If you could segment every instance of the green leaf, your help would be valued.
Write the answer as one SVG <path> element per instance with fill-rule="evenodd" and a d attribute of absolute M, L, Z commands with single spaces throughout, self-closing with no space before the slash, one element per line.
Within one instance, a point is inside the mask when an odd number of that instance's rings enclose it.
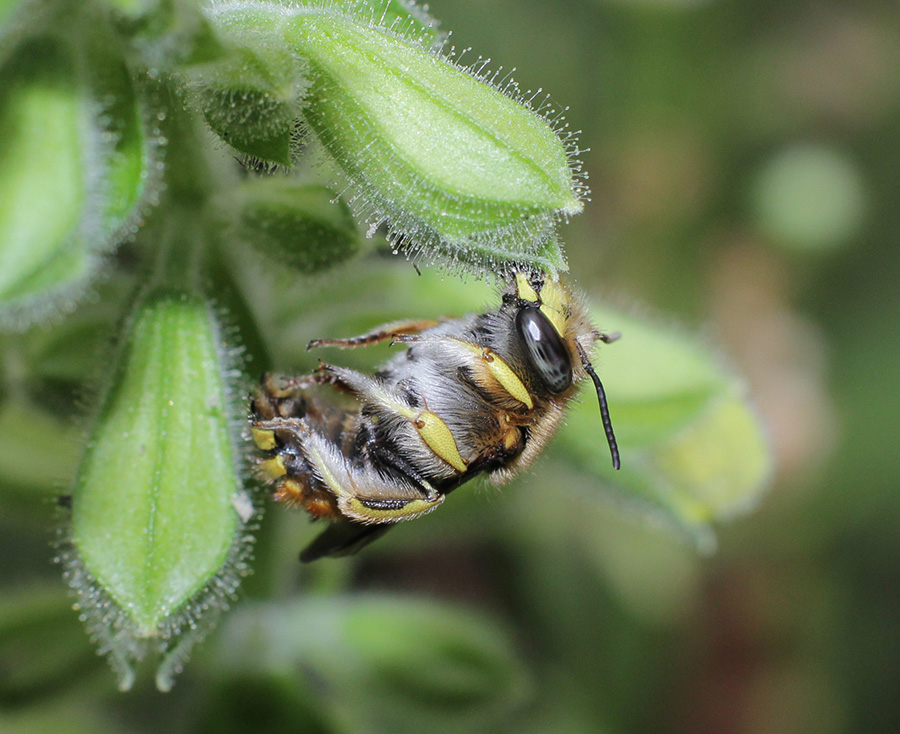
<path fill-rule="evenodd" d="M 80 448 L 80 432 L 72 425 L 18 398 L 0 403 L 0 504 L 13 499 L 32 505 L 42 505 L 59 493 L 61 487 L 65 487 L 77 467 Z"/>
<path fill-rule="evenodd" d="M 156 141 L 146 134 L 141 103 L 119 44 L 104 17 L 79 4 L 63 8 L 49 21 L 61 32 L 23 31 L 21 41 L 0 67 L 0 321 L 20 328 L 70 305 L 102 263 L 102 257 L 139 221 L 141 200 L 158 179 L 158 170 L 151 162 Z"/>
<path fill-rule="evenodd" d="M 588 387 L 583 388 L 582 404 L 574 406 L 558 440 L 559 451 L 574 468 L 593 474 L 614 491 L 614 495 L 661 516 L 689 532 L 701 546 L 708 547 L 713 541 L 711 522 L 731 516 L 756 504 L 772 473 L 772 455 L 762 427 L 740 378 L 728 371 L 715 351 L 696 337 L 674 327 L 660 325 L 607 309 L 596 309 L 594 321 L 606 329 L 623 333 L 622 339 L 600 349 L 593 362 L 603 382 L 622 457 L 622 471 L 613 471 L 605 446 L 596 401 L 590 397 Z"/>
<path fill-rule="evenodd" d="M 521 705 L 526 686 L 521 663 L 504 631 L 481 616 L 456 607 L 421 600 L 372 596 L 309 599 L 287 604 L 245 604 L 231 616 L 219 642 L 218 666 L 227 677 L 269 677 L 281 686 L 291 680 L 295 700 L 308 698 L 308 685 L 316 683 L 319 703 L 342 730 L 357 731 L 432 732 L 493 731 Z"/>
<path fill-rule="evenodd" d="M 29 4 L 29 0 L 0 0 L 0 43 L 2 43 L 15 27 L 22 18 L 22 10 Z"/>
<path fill-rule="evenodd" d="M 164 660 L 163 665 L 177 668 L 192 640 L 177 640 L 182 631 L 195 630 L 199 619 L 221 609 L 236 586 L 247 548 L 244 525 L 253 510 L 235 474 L 236 464 L 229 423 L 236 411 L 229 381 L 234 377 L 222 351 L 222 336 L 208 307 L 201 300 L 181 293 L 155 291 L 143 298 L 127 326 L 119 362 L 112 372 L 110 388 L 79 471 L 73 495 L 69 575 L 93 630 L 120 676 L 120 686 L 128 688 L 133 676 L 132 666 L 151 646 L 177 658 Z M 165 688 L 168 672 L 164 671 L 158 683 Z"/>
<path fill-rule="evenodd" d="M 239 48 L 269 69 L 281 69 L 286 49 L 300 58 L 294 67 L 308 78 L 309 88 L 300 101 L 304 120 L 327 149 L 352 185 L 357 208 L 373 226 L 387 221 L 393 241 L 411 253 L 446 262 L 466 263 L 482 271 L 519 261 L 551 269 L 565 266 L 555 236 L 556 221 L 581 211 L 583 189 L 566 145 L 542 116 L 443 57 L 431 53 L 417 34 L 405 37 L 371 23 L 371 11 L 361 8 L 359 16 L 347 14 L 340 5 L 285 7 L 268 3 L 243 3 L 238 6 L 212 6 L 207 13 L 228 46 Z M 252 113 L 232 107 L 234 120 Z M 216 76 L 209 76 L 204 83 L 215 88 Z"/>
<path fill-rule="evenodd" d="M 348 207 L 341 201 L 335 201 L 336 194 L 326 187 L 301 184 L 284 177 L 252 179 L 227 192 L 217 204 L 218 216 L 230 225 L 230 236 L 263 252 L 282 266 L 288 266 L 304 273 L 311 273 L 336 265 L 355 254 L 359 248 L 360 238 L 354 219 Z"/>
<path fill-rule="evenodd" d="M 71 602 L 63 588 L 58 585 L 43 587 L 24 587 L 13 590 L 5 589 L 0 604 L 0 702 L 7 703 L 35 695 L 47 696 L 57 689 L 71 683 L 74 677 L 83 675 L 84 671 L 92 667 L 96 657 L 71 610 Z M 14 731 L 3 727 L 4 720 L 0 716 L 0 730 Z"/>

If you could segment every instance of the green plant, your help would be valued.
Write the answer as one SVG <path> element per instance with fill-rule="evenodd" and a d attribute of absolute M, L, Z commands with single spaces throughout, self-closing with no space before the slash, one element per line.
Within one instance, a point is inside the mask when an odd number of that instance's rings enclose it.
<path fill-rule="evenodd" d="M 514 85 L 489 76 L 482 65 L 463 66 L 445 53 L 435 22 L 415 6 L 399 2 L 136 2 L 8 2 L 0 17 L 0 314 L 3 325 L 0 421 L 3 502 L 29 517 L 44 517 L 40 500 L 55 493 L 55 481 L 72 482 L 71 515 L 65 522 L 60 555 L 88 628 L 128 689 L 140 660 L 154 656 L 157 686 L 167 690 L 193 644 L 231 601 L 243 576 L 265 498 L 247 483 L 246 378 L 267 369 L 295 369 L 305 340 L 410 316 L 472 311 L 487 297 L 482 283 L 457 284 L 426 272 L 420 279 L 390 264 L 359 239 L 351 208 L 374 235 L 386 228 L 386 248 L 457 275 L 468 271 L 484 279 L 515 266 L 566 270 L 557 225 L 581 211 L 586 190 L 576 144 L 558 111 L 527 101 Z M 597 306 L 596 320 L 627 335 L 604 355 L 602 370 L 623 452 L 623 472 L 610 471 L 594 407 L 576 408 L 552 457 L 563 477 L 581 476 L 644 513 L 680 529 L 706 549 L 714 543 L 710 524 L 751 506 L 769 475 L 768 450 L 741 383 L 704 342 L 669 326 Z M 227 688 L 281 680 L 285 697 L 315 720 L 320 702 L 306 699 L 286 671 L 309 665 L 344 697 L 395 676 L 412 698 L 457 700 L 474 720 L 489 720 L 521 697 L 524 685 L 508 641 L 486 621 L 444 609 L 338 596 L 323 600 L 245 604 L 227 630 L 238 646 L 211 663 Z M 8 599 L 0 644 L 33 633 L 33 619 L 58 618 L 57 597 Z M 61 671 L 47 660 L 7 688 L 6 696 L 32 695 Z M 83 447 L 77 430 L 53 414 L 70 410 L 75 394 L 86 395 L 89 436 Z M 260 579 L 251 594 L 264 597 L 272 554 L 293 560 L 294 546 L 259 550 Z M 458 690 L 444 691 L 423 672 L 458 661 Z M 425 629 L 420 646 L 382 645 L 381 636 L 399 641 L 412 626 Z M 384 693 L 363 707 L 391 720 Z M 282 633 L 258 647 L 252 635 Z M 117 333 L 112 359 L 103 345 Z M 328 629 L 327 645 L 309 630 Z M 339 285 L 327 273 L 341 266 Z"/>

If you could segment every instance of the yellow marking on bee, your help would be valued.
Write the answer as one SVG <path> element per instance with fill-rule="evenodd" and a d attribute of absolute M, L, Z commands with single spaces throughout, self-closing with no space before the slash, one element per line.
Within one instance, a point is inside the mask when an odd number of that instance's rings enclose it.
<path fill-rule="evenodd" d="M 376 387 L 371 389 L 370 394 L 381 404 L 403 417 L 409 420 L 414 420 L 419 412 L 404 403 L 395 399 L 393 395 L 382 389 Z"/>
<path fill-rule="evenodd" d="M 510 395 L 523 404 L 529 409 L 533 409 L 533 401 L 525 386 L 517 375 L 497 353 L 486 347 L 462 340 L 457 341 L 482 359 L 491 374 Z"/>
<path fill-rule="evenodd" d="M 371 508 L 358 498 L 350 498 L 347 503 L 352 510 L 354 514 L 367 520 L 374 522 L 389 520 L 409 519 L 432 509 L 443 501 L 443 496 L 439 495 L 434 500 L 420 499 L 413 499 L 400 508 L 385 509 Z"/>
<path fill-rule="evenodd" d="M 277 445 L 274 431 L 262 429 L 256 427 L 252 427 L 251 430 L 252 437 L 256 445 L 260 450 L 267 451 L 275 449 Z"/>
<path fill-rule="evenodd" d="M 547 317 L 561 336 L 565 336 L 565 329 L 567 318 L 567 310 L 563 293 L 559 286 L 556 282 L 548 280 L 543 286 L 540 294 L 541 302 L 540 311 Z"/>
<path fill-rule="evenodd" d="M 520 432 L 518 428 L 512 425 L 505 433 L 503 439 L 503 443 L 504 447 L 507 451 L 511 451 L 518 445 L 520 437 Z"/>
<path fill-rule="evenodd" d="M 272 479 L 277 479 L 283 476 L 287 473 L 283 458 L 279 455 L 270 459 L 264 460 L 258 464 L 260 470 Z"/>
<path fill-rule="evenodd" d="M 460 454 L 454 437 L 444 421 L 436 414 L 430 411 L 420 411 L 414 421 L 414 426 L 424 441 L 435 454 L 461 473 L 466 472 L 467 466 Z"/>
<path fill-rule="evenodd" d="M 317 474 L 322 478 L 325 483 L 339 499 L 347 498 L 349 494 L 338 481 L 334 475 L 330 472 L 324 459 L 320 452 L 313 445 L 305 445 L 306 454 L 313 464 Z"/>
<path fill-rule="evenodd" d="M 519 298 L 535 303 L 539 301 L 538 295 L 529 282 L 527 276 L 521 272 L 516 272 L 517 292 Z"/>
<path fill-rule="evenodd" d="M 525 386 L 520 379 L 501 357 L 486 347 L 483 351 L 482 357 L 491 373 L 509 394 L 521 402 L 530 410 L 534 407 L 533 401 Z"/>
<path fill-rule="evenodd" d="M 444 500 L 443 495 L 437 495 L 428 483 L 423 485 L 432 496 L 432 499 L 409 499 L 402 507 L 389 509 L 372 508 L 365 504 L 365 498 L 360 498 L 357 487 L 344 487 L 329 469 L 320 452 L 313 447 L 307 446 L 308 456 L 314 465 L 317 473 L 334 494 L 341 512 L 346 516 L 363 523 L 374 523 L 412 518 L 434 508 Z"/>
<path fill-rule="evenodd" d="M 285 478 L 278 485 L 276 493 L 276 499 L 290 503 L 299 504 L 303 501 L 305 494 L 303 485 L 294 479 L 290 478 Z"/>
<path fill-rule="evenodd" d="M 446 424 L 434 412 L 417 410 L 397 400 L 386 391 L 376 388 L 371 391 L 371 395 L 384 405 L 412 423 L 427 446 L 439 457 L 461 473 L 466 471 L 467 466 L 459 453 L 455 439 Z"/>
<path fill-rule="evenodd" d="M 312 446 L 307 446 L 307 455 L 314 465 L 317 473 L 337 498 L 339 508 L 344 515 L 364 523 L 375 523 L 387 520 L 412 517 L 427 511 L 443 501 L 443 496 L 434 494 L 434 499 L 411 499 L 402 508 L 388 509 L 379 509 L 366 506 L 357 494 L 358 490 L 355 486 L 350 488 L 344 487 L 329 469 L 321 453 Z M 428 491 L 434 493 L 433 489 L 426 484 Z"/>

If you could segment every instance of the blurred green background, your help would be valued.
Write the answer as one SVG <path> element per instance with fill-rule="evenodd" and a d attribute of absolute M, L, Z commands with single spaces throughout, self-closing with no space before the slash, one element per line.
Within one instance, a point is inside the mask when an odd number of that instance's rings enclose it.
<path fill-rule="evenodd" d="M 530 476 L 501 492 L 459 492 L 438 514 L 401 528 L 355 559 L 300 567 L 294 554 L 310 533 L 303 517 L 270 507 L 261 533 L 257 574 L 246 581 L 245 597 L 198 649 L 172 693 L 161 695 L 148 683 L 121 695 L 69 609 L 52 551 L 53 494 L 67 479 L 42 473 L 42 456 L 77 455 L 81 428 L 4 415 L 3 432 L 22 432 L 22 464 L 40 501 L 21 499 L 22 478 L 0 488 L 0 732 L 232 731 L 773 732 L 894 732 L 900 730 L 900 466 L 892 448 L 900 413 L 896 380 L 900 341 L 900 299 L 895 297 L 900 213 L 900 12 L 894 3 L 719 0 L 435 0 L 430 8 L 467 60 L 489 55 L 492 67 L 514 68 L 520 87 L 549 91 L 580 136 L 593 196 L 584 213 L 562 229 L 573 277 L 591 298 L 701 329 L 746 377 L 778 459 L 772 488 L 755 512 L 720 528 L 718 552 L 703 558 L 676 536 L 593 498 L 594 486 L 561 493 L 559 485 L 579 483 L 549 453 Z M 292 642 L 279 634 L 299 620 L 322 639 Z M 475 284 L 449 284 L 461 301 L 470 299 Z M 300 324 L 297 342 L 319 335 L 317 324 Z M 260 600 L 275 598 L 279 606 L 254 615 Z"/>

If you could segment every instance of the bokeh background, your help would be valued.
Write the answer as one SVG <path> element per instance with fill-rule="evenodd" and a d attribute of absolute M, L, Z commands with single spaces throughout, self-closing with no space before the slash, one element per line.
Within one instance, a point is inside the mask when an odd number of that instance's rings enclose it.
<path fill-rule="evenodd" d="M 0 524 L 0 731 L 411 731 L 831 733 L 900 731 L 900 462 L 897 458 L 900 248 L 900 10 L 894 3 L 743 0 L 437 0 L 430 5 L 457 48 L 515 72 L 521 88 L 548 91 L 580 134 L 593 200 L 563 231 L 572 274 L 591 297 L 702 331 L 746 378 L 778 463 L 770 490 L 753 513 L 718 528 L 719 549 L 704 557 L 682 539 L 618 509 L 557 488 L 570 479 L 551 455 L 530 477 L 498 494 L 460 492 L 437 514 L 392 534 L 352 561 L 300 567 L 294 555 L 310 531 L 298 516 L 270 509 L 261 532 L 260 573 L 246 581 L 245 599 L 201 647 L 172 692 L 163 696 L 148 684 L 119 695 L 109 669 L 94 655 L 66 601 L 52 559 L 52 481 L 41 502 L 28 503 L 2 489 Z M 339 595 L 360 637 L 354 645 L 293 667 L 279 660 L 248 673 L 246 651 L 278 650 L 280 629 L 302 621 L 327 638 Z M 273 596 L 285 604 L 261 627 L 242 628 L 241 616 Z M 42 453 L 58 450 L 53 434 L 31 433 L 37 472 Z M 457 642 L 485 637 L 476 660 Z"/>
<path fill-rule="evenodd" d="M 900 306 L 895 283 L 900 257 L 896 242 L 900 213 L 900 8 L 879 2 L 744 2 L 736 0 L 537 1 L 433 3 L 433 11 L 455 32 L 457 47 L 472 47 L 515 72 L 523 87 L 549 89 L 582 134 L 594 200 L 564 231 L 572 272 L 592 293 L 644 304 L 709 332 L 746 376 L 772 439 L 779 466 L 769 495 L 754 514 L 719 530 L 720 550 L 713 558 L 682 557 L 680 548 L 655 551 L 681 556 L 677 583 L 644 547 L 666 543 L 629 528 L 622 543 L 610 539 L 598 577 L 597 648 L 591 649 L 578 627 L 557 632 L 584 665 L 569 669 L 568 686 L 579 687 L 585 706 L 593 702 L 597 729 L 626 731 L 815 732 L 886 732 L 900 729 L 900 462 L 893 445 L 900 416 L 896 366 L 900 348 Z"/>

